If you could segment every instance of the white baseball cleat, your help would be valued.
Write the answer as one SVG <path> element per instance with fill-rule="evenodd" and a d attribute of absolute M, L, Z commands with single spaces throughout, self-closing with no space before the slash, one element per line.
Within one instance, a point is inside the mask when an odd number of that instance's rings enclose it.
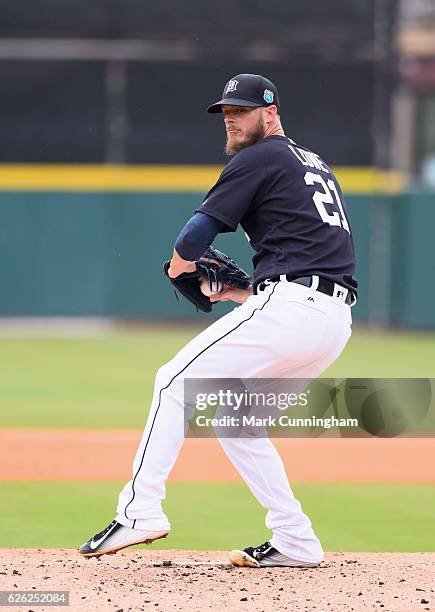
<path fill-rule="evenodd" d="M 318 567 L 321 562 L 309 562 L 299 561 L 289 557 L 281 553 L 270 544 L 270 542 L 266 542 L 258 547 L 249 547 L 242 550 L 234 550 L 230 552 L 229 557 L 231 563 L 236 566 L 245 567 L 288 567 L 303 568 Z"/>
<path fill-rule="evenodd" d="M 86 557 L 98 557 L 104 554 L 113 553 L 132 545 L 145 543 L 149 544 L 158 539 L 164 538 L 168 535 L 168 531 L 146 531 L 137 529 L 133 529 L 122 525 L 114 519 L 104 530 L 96 534 L 79 548 L 79 552 Z"/>

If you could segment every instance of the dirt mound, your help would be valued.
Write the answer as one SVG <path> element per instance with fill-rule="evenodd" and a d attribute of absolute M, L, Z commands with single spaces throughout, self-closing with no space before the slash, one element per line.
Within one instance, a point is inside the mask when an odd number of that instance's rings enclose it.
<path fill-rule="evenodd" d="M 185 610 L 202 612 L 208 609 L 266 612 L 283 610 L 296 611 L 337 611 L 382 610 L 386 612 L 402 612 L 435 610 L 435 553 L 404 554 L 400 553 L 329 553 L 321 568 L 309 569 L 272 568 L 268 569 L 235 568 L 228 565 L 226 553 L 216 552 L 131 550 L 88 560 L 81 557 L 73 550 L 0 549 L 0 581 L 2 590 L 65 590 L 70 592 L 70 610 L 87 611 Z M 28 606 L 15 609 L 42 611 L 54 608 Z"/>

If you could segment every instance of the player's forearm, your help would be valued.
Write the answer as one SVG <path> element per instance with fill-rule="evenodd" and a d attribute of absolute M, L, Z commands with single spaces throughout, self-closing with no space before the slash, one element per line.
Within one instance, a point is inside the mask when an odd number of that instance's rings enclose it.
<path fill-rule="evenodd" d="M 223 227 L 223 223 L 205 214 L 200 213 L 196 213 L 186 224 L 181 231 L 178 237 L 174 247 L 178 255 L 186 261 L 197 261 L 212 243 L 217 235 Z"/>
<path fill-rule="evenodd" d="M 195 214 L 186 224 L 182 230 L 175 244 L 171 265 L 168 272 L 169 276 L 173 278 L 184 272 L 191 272 L 196 269 L 195 263 L 210 245 L 224 224 L 205 214 Z"/>

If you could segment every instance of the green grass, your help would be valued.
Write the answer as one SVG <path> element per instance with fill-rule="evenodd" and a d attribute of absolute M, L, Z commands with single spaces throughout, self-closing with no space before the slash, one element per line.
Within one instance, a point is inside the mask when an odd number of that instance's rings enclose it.
<path fill-rule="evenodd" d="M 0 339 L 0 395 L 4 409 L 0 414 L 0 427 L 27 427 L 131 428 L 143 426 L 152 394 L 155 371 L 194 335 L 193 329 L 173 330 L 153 330 L 137 335 L 92 339 Z"/>
<path fill-rule="evenodd" d="M 435 485 L 301 483 L 294 486 L 295 494 L 300 500 L 326 550 L 331 551 L 435 552 Z M 90 483 L 0 482 L 0 493 L 2 501 L 0 512 L 0 547 L 75 548 L 112 520 L 121 483 Z M 155 544 L 154 548 L 172 548 L 210 550 L 223 550 L 262 543 L 271 533 L 264 527 L 264 511 L 243 484 L 206 484 L 170 483 L 164 507 L 172 523 L 172 533 L 169 538 Z"/>
<path fill-rule="evenodd" d="M 144 424 L 152 392 L 154 376 L 157 369 L 179 350 L 199 330 L 173 327 L 166 329 L 146 329 L 134 333 L 98 339 L 0 339 L 0 394 L 1 400 L 0 427 L 141 428 Z M 334 377 L 435 377 L 435 335 L 423 335 L 404 333 L 378 333 L 358 330 L 341 356 L 324 375 Z"/>

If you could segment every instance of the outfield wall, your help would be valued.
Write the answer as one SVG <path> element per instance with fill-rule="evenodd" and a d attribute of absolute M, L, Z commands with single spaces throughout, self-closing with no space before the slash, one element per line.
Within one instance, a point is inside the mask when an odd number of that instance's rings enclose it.
<path fill-rule="evenodd" d="M 105 316 L 127 318 L 155 318 L 178 317 L 196 319 L 199 315 L 185 303 L 178 303 L 161 272 L 161 262 L 169 256 L 180 229 L 195 207 L 200 205 L 205 190 L 191 190 L 188 184 L 180 190 L 160 191 L 109 191 L 101 189 L 73 191 L 48 190 L 0 191 L 0 273 L 1 283 L 0 316 Z M 405 193 L 385 196 L 356 192 L 347 194 L 346 199 L 354 233 L 358 258 L 357 274 L 360 285 L 360 299 L 353 310 L 356 321 L 416 328 L 435 328 L 435 271 L 433 237 L 435 222 L 434 193 Z M 251 252 L 243 232 L 218 237 L 216 244 L 230 253 L 250 270 Z M 227 310 L 228 305 L 220 305 L 219 314 Z"/>

